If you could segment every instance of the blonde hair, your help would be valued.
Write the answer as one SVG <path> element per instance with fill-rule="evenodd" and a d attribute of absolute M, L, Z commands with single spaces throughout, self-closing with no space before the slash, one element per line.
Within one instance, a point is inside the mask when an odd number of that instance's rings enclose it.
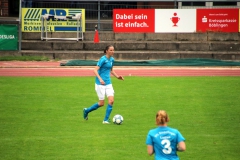
<path fill-rule="evenodd" d="M 169 117 L 167 113 L 165 113 L 167 112 L 163 110 L 159 110 L 156 115 L 156 124 L 158 125 L 162 125 L 166 124 L 169 120 Z"/>

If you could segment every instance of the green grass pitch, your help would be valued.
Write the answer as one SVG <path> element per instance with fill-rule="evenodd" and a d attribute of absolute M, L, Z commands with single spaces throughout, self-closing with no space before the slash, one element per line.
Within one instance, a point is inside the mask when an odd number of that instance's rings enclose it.
<path fill-rule="evenodd" d="M 89 121 L 84 121 L 82 117 L 82 109 L 89 106 L 98 101 L 94 88 L 94 77 L 42 77 L 38 78 L 28 77 L 0 77 L 0 157 L 4 160 L 22 159 L 33 160 L 50 160 L 54 159 L 71 160 L 149 160 L 154 157 L 147 155 L 145 140 L 149 130 L 155 127 L 155 115 L 158 110 L 163 109 L 167 111 L 170 117 L 170 122 L 168 125 L 179 130 L 186 139 L 186 144 L 187 148 L 186 152 L 179 153 L 180 159 L 187 160 L 238 160 L 240 151 L 240 77 L 125 77 L 125 81 L 120 81 L 116 79 L 112 79 L 115 92 L 115 101 L 112 113 L 111 118 L 116 114 L 120 114 L 124 117 L 124 121 L 122 125 L 103 125 L 102 121 L 105 113 L 106 105 L 102 108 L 89 114 Z"/>

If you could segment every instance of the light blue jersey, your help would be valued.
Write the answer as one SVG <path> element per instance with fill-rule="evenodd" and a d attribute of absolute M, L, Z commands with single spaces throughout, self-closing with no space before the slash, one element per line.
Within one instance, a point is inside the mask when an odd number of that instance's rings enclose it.
<path fill-rule="evenodd" d="M 111 84 L 110 73 L 112 69 L 114 63 L 114 59 L 113 57 L 107 58 L 105 55 L 101 57 L 98 62 L 97 65 L 98 66 L 100 67 L 98 71 L 98 72 L 100 76 L 103 80 L 105 83 L 105 85 Z M 98 78 L 96 77 L 95 83 L 98 85 L 100 85 L 101 84 Z"/>
<path fill-rule="evenodd" d="M 177 155 L 177 144 L 182 141 L 185 141 L 185 139 L 177 129 L 175 129 L 168 127 L 159 127 L 149 131 L 148 136 L 147 134 L 146 144 L 149 145 L 153 146 L 153 147 L 155 154 L 155 160 L 179 160 L 179 158 Z"/>

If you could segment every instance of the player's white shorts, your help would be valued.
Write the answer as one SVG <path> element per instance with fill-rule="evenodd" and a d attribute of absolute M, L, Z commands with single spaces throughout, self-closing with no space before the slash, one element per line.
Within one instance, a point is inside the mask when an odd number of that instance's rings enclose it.
<path fill-rule="evenodd" d="M 99 100 L 104 100 L 106 95 L 108 97 L 110 96 L 114 96 L 114 92 L 112 84 L 106 85 L 99 85 L 95 84 L 95 89 L 97 94 L 99 98 Z"/>

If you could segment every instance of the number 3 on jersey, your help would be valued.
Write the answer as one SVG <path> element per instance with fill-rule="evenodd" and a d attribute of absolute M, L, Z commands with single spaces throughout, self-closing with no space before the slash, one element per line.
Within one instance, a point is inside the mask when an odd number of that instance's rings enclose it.
<path fill-rule="evenodd" d="M 169 140 L 165 139 L 161 141 L 161 143 L 164 147 L 165 148 L 161 150 L 164 152 L 162 153 L 169 154 L 172 152 L 172 149 L 170 145 L 171 145 L 171 142 Z"/>

